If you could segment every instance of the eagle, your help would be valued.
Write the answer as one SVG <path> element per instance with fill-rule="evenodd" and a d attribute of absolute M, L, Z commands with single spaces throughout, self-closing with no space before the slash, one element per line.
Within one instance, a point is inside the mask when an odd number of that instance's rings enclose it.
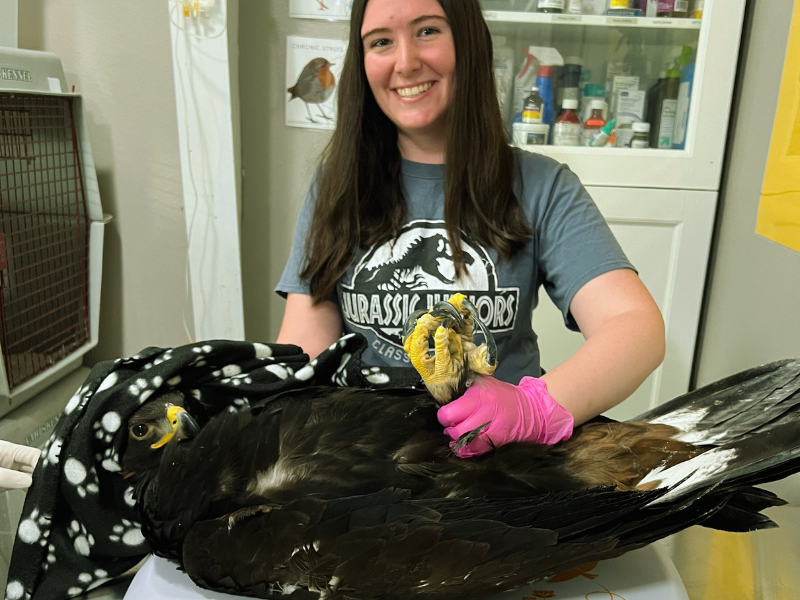
<path fill-rule="evenodd" d="M 761 510 L 785 503 L 773 493 L 752 486 L 797 472 L 800 441 L 797 431 L 800 397 L 800 360 L 787 360 L 747 371 L 670 401 L 630 422 L 590 422 L 576 428 L 570 439 L 554 446 L 512 443 L 470 460 L 456 457 L 436 417 L 437 409 L 468 382 L 494 369 L 497 353 L 490 341 L 479 347 L 472 342 L 472 329 L 482 326 L 463 296 L 416 317 L 406 325 L 407 346 L 423 347 L 422 338 L 434 337 L 437 354 L 416 356 L 437 392 L 409 389 L 371 390 L 318 386 L 284 392 L 255 403 L 246 411 L 206 418 L 199 403 L 175 390 L 149 400 L 127 421 L 128 441 L 121 465 L 132 484 L 144 534 L 156 554 L 176 560 L 199 586 L 218 591 L 278 600 L 387 599 L 467 600 L 514 588 L 589 562 L 615 557 L 696 524 L 728 531 L 749 531 L 776 526 Z"/>

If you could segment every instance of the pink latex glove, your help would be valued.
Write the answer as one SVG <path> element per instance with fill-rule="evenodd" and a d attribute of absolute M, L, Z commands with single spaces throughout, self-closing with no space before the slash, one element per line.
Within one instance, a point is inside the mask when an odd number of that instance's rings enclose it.
<path fill-rule="evenodd" d="M 492 449 L 515 441 L 551 445 L 569 438 L 573 431 L 574 417 L 548 394 L 544 380 L 531 377 L 523 377 L 517 386 L 487 376 L 476 380 L 462 397 L 440 408 L 437 414 L 438 420 L 445 428 L 444 433 L 454 440 L 490 421 L 489 426 L 475 439 L 457 452 L 458 457 L 465 458 L 480 455 Z"/>

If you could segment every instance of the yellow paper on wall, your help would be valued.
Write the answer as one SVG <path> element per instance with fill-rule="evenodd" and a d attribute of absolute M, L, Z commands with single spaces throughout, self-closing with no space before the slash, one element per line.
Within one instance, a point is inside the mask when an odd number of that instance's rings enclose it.
<path fill-rule="evenodd" d="M 800 3 L 796 3 L 790 29 L 779 98 L 761 196 L 755 233 L 800 252 Z"/>

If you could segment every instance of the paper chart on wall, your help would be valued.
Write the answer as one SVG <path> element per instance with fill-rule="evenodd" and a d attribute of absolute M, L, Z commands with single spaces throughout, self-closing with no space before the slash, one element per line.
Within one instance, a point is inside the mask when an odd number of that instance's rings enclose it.
<path fill-rule="evenodd" d="M 290 16 L 296 18 L 318 19 L 329 20 L 349 20 L 353 4 L 352 0 L 290 0 Z"/>
<path fill-rule="evenodd" d="M 347 42 L 343 40 L 288 36 L 287 40 L 286 95 L 285 122 L 287 126 L 316 129 L 334 129 L 336 117 L 336 93 L 347 47 Z"/>

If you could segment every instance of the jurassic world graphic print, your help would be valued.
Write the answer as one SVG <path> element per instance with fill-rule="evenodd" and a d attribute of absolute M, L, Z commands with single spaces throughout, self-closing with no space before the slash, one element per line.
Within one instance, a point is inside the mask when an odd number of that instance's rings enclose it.
<path fill-rule="evenodd" d="M 382 245 L 370 248 L 356 265 L 351 276 L 344 278 L 338 287 L 339 300 L 344 320 L 349 326 L 370 336 L 370 331 L 378 338 L 371 344 L 374 351 L 388 358 L 408 362 L 402 347 L 402 327 L 408 316 L 416 310 L 428 308 L 458 292 L 464 293 L 477 308 L 481 319 L 494 334 L 513 330 L 516 322 L 520 292 L 519 287 L 501 287 L 498 282 L 495 263 L 485 249 L 468 236 L 462 235 L 462 246 L 468 273 L 456 279 L 452 254 L 444 222 L 419 220 L 408 223 L 396 238 Z"/>

